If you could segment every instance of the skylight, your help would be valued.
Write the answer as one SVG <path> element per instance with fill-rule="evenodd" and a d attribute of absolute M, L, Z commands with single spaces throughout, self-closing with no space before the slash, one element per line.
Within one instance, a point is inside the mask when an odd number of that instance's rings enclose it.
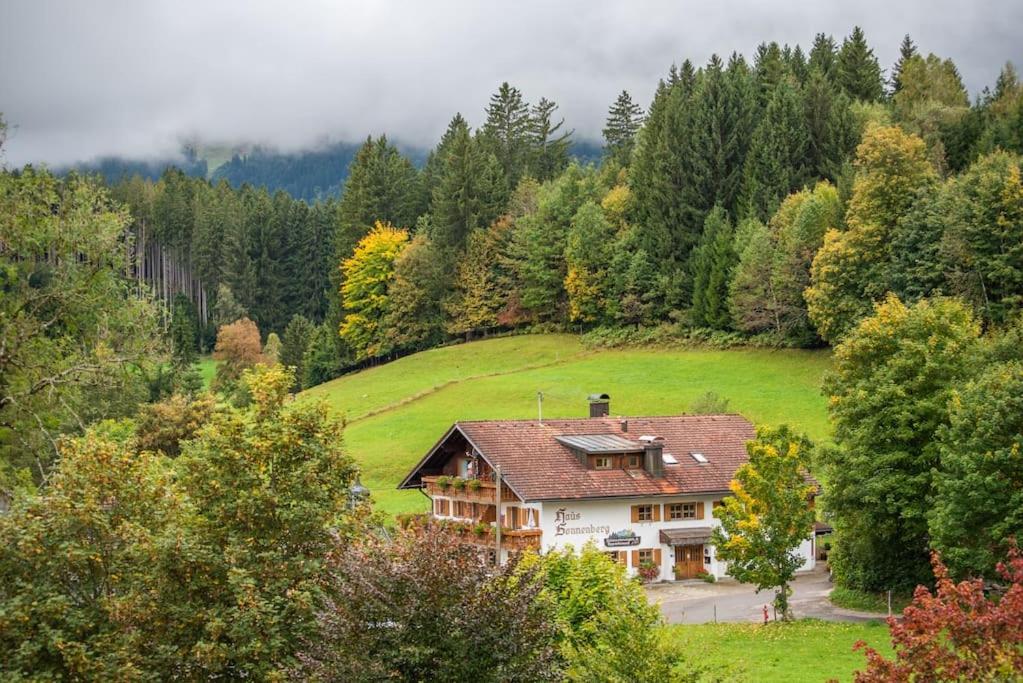
<path fill-rule="evenodd" d="M 668 453 L 662 453 L 662 459 L 665 464 L 678 464 L 677 459 L 672 454 Z"/>
<path fill-rule="evenodd" d="M 702 453 L 696 452 L 691 452 L 690 455 L 697 463 L 702 464 L 706 464 L 708 461 L 706 457 Z"/>

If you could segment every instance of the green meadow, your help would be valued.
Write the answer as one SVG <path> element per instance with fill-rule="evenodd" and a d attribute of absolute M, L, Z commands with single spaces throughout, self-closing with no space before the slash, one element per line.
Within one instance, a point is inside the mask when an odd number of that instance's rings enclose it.
<path fill-rule="evenodd" d="M 856 623 L 839 623 L 807 619 L 788 623 L 774 623 L 767 625 L 730 623 L 668 626 L 664 628 L 665 637 L 680 644 L 691 660 L 708 665 L 724 680 L 748 683 L 816 683 L 829 680 L 851 681 L 853 672 L 865 668 L 866 660 L 862 652 L 852 650 L 860 639 L 886 655 L 891 655 L 890 638 L 887 625 L 879 621 Z"/>
<path fill-rule="evenodd" d="M 371 489 L 377 507 L 389 513 L 424 510 L 426 500 L 420 493 L 395 490 L 402 478 L 456 420 L 537 417 L 537 392 L 543 392 L 543 415 L 549 418 L 586 416 L 586 395 L 597 392 L 610 393 L 612 414 L 625 416 L 683 414 L 694 400 L 710 390 L 730 401 L 730 408 L 758 424 L 792 424 L 816 439 L 828 438 L 825 398 L 820 394 L 820 379 L 830 363 L 829 351 L 741 349 L 725 350 L 597 350 L 585 348 L 575 335 L 523 335 L 492 339 L 434 349 L 355 373 L 303 392 L 298 400 L 323 401 L 333 413 L 347 419 L 346 448 L 363 469 L 363 483 Z"/>

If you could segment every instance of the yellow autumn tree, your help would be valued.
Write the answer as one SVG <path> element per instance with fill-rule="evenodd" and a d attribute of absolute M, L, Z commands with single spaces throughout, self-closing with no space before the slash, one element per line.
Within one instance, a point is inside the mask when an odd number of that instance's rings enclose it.
<path fill-rule="evenodd" d="M 370 232 L 360 240 L 352 256 L 341 264 L 343 280 L 340 291 L 342 303 L 346 313 L 339 330 L 340 335 L 354 351 L 356 358 L 360 360 L 377 355 L 381 346 L 381 323 L 389 311 L 389 290 L 395 274 L 395 262 L 409 241 L 408 231 L 378 221 Z"/>
<path fill-rule="evenodd" d="M 829 230 L 811 268 L 811 285 L 804 291 L 809 317 L 822 338 L 831 342 L 841 339 L 858 321 L 871 313 L 874 302 L 881 300 L 891 288 L 891 237 L 900 217 L 908 211 L 917 195 L 925 187 L 938 181 L 937 173 L 928 158 L 926 145 L 920 137 L 905 132 L 897 126 L 870 126 L 857 150 L 855 162 L 857 173 L 846 213 L 846 231 Z"/>

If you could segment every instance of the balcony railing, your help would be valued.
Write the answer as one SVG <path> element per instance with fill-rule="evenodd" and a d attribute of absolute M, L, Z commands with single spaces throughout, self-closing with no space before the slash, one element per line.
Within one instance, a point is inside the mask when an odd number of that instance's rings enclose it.
<path fill-rule="evenodd" d="M 438 496 L 459 500 L 484 503 L 495 503 L 496 482 L 483 479 L 466 479 L 441 475 L 439 476 L 423 476 L 422 480 L 425 491 L 432 498 Z M 502 486 L 502 501 L 509 501 L 516 500 L 517 496 L 506 486 Z"/>
<path fill-rule="evenodd" d="M 427 525 L 436 525 L 449 531 L 461 541 L 474 545 L 493 548 L 496 542 L 495 535 L 496 528 L 492 523 L 439 519 L 427 513 L 400 515 L 397 523 L 405 529 L 420 529 Z M 519 551 L 529 548 L 539 550 L 543 530 L 535 528 L 502 528 L 502 550 Z"/>

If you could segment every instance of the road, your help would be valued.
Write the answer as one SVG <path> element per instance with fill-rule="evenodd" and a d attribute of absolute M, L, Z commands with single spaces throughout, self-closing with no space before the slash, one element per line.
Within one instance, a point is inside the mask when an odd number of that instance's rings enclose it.
<path fill-rule="evenodd" d="M 765 590 L 758 595 L 753 588 L 730 579 L 726 579 L 714 584 L 692 581 L 654 584 L 646 587 L 649 600 L 661 603 L 662 612 L 669 623 L 703 623 L 716 621 L 725 622 L 762 622 L 763 608 L 767 604 L 769 613 L 773 617 L 771 606 L 773 591 Z M 809 617 L 832 621 L 865 621 L 881 619 L 887 616 L 844 609 L 833 606 L 828 599 L 832 585 L 825 570 L 821 568 L 798 576 L 793 584 L 793 592 L 790 603 L 797 619 Z"/>

